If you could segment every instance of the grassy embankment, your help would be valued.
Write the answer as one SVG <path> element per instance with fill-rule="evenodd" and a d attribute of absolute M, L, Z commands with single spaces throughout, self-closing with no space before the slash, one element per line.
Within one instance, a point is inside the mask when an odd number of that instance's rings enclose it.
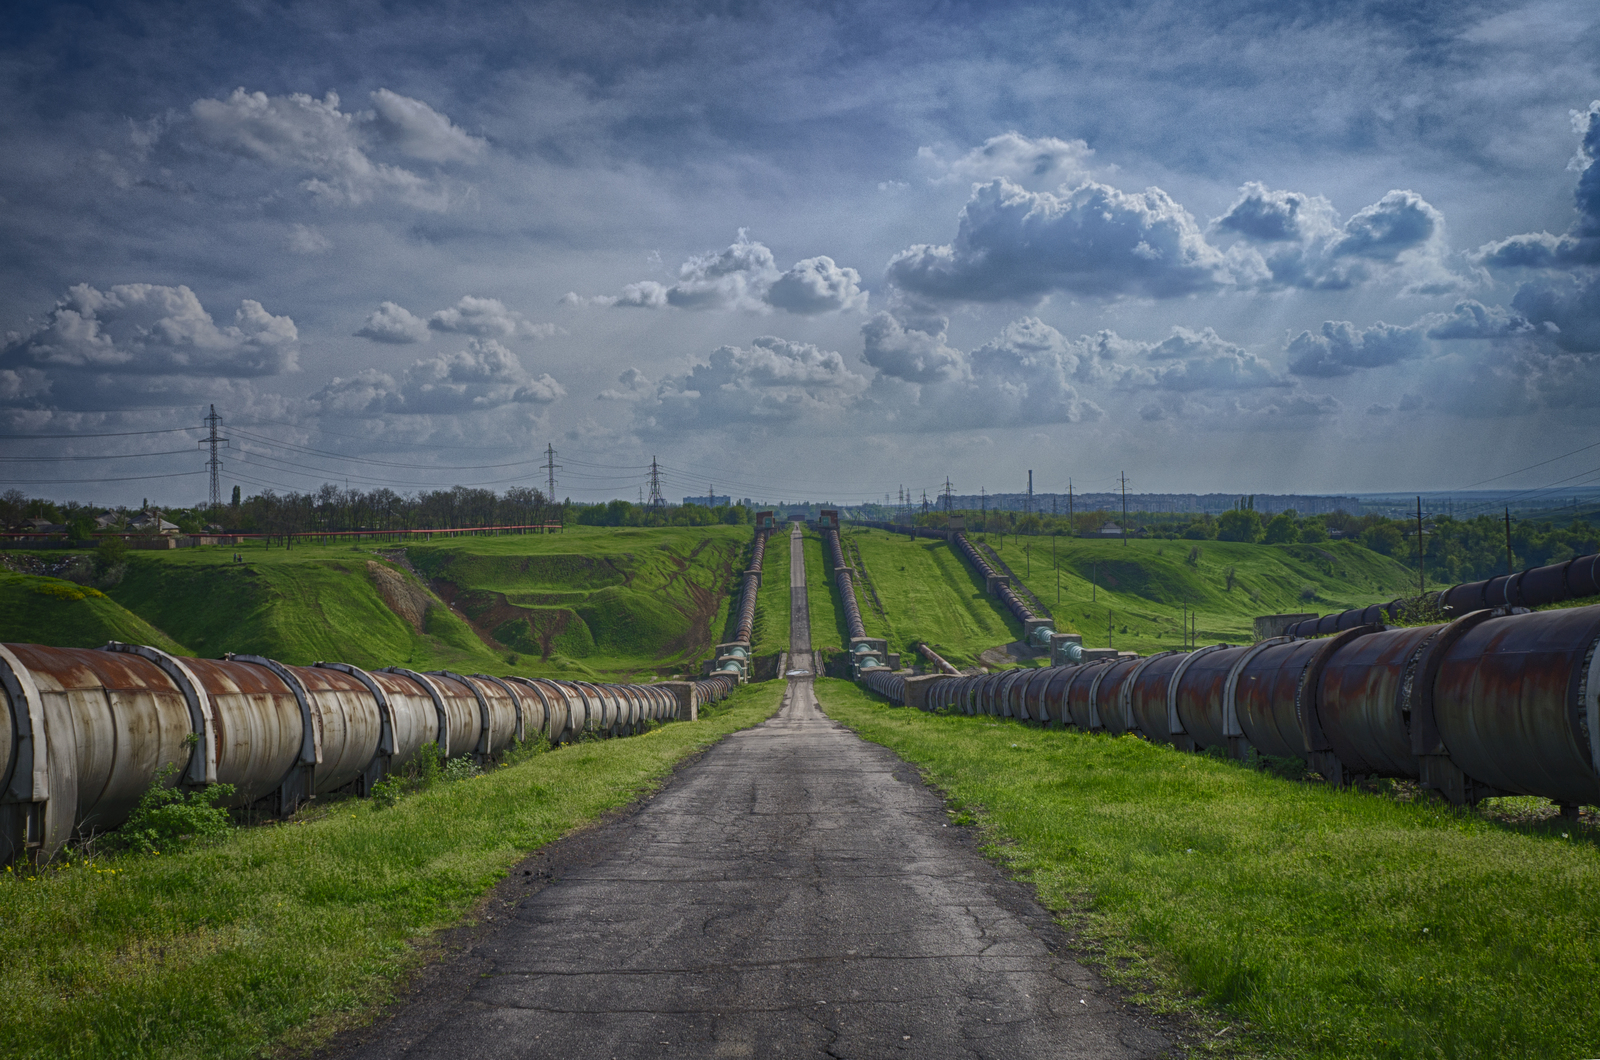
<path fill-rule="evenodd" d="M 1416 575 L 1395 561 L 1349 541 L 1315 545 L 1273 545 L 1210 541 L 1116 540 L 1058 539 L 1057 563 L 1060 571 L 1059 604 L 1049 538 L 1004 539 L 988 534 L 988 542 L 1067 628 L 1083 633 L 1086 646 L 1108 647 L 1108 616 L 1112 623 L 1111 646 L 1146 653 L 1182 646 L 1184 607 L 1198 614 L 1196 644 L 1252 641 L 1254 616 L 1282 613 L 1325 613 L 1382 602 L 1416 592 Z"/>
<path fill-rule="evenodd" d="M 1059 599 L 1049 537 L 1017 538 L 975 534 L 974 539 L 987 541 L 1056 617 L 1063 631 L 1081 632 L 1086 646 L 1150 652 L 1182 646 L 1185 608 L 1198 613 L 1196 643 L 1253 640 L 1252 619 L 1259 615 L 1289 612 L 1324 613 L 1388 600 L 1415 590 L 1414 575 L 1392 560 L 1350 542 L 1286 546 L 1219 542 L 1058 539 Z M 979 651 L 1020 637 L 1021 627 L 985 590 L 972 568 L 941 541 L 857 528 L 850 530 L 884 602 L 892 647 L 899 649 L 920 638 L 960 665 L 973 662 Z"/>
<path fill-rule="evenodd" d="M 764 557 L 762 583 L 757 595 L 757 608 L 752 648 L 752 653 L 758 656 L 787 651 L 789 647 L 789 611 L 790 607 L 789 578 L 790 546 L 786 529 L 769 534 Z"/>
<path fill-rule="evenodd" d="M 188 654 L 188 649 L 98 590 L 58 578 L 6 573 L 0 573 L 0 642 L 41 642 L 60 646 L 97 647 L 111 640 L 151 645 L 175 653 Z"/>
<path fill-rule="evenodd" d="M 673 672 L 705 653 L 725 622 L 735 567 L 751 532 L 746 527 L 650 529 L 573 528 L 560 535 L 445 538 L 396 552 L 384 546 L 298 544 L 292 551 L 260 545 L 130 553 L 122 582 L 106 591 L 109 598 L 68 599 L 77 586 L 53 579 L 0 578 L 0 639 L 94 647 L 110 638 L 182 647 L 193 654 L 258 653 L 297 665 L 328 658 L 365 666 L 402 665 L 418 669 L 593 675 L 616 678 Z M 57 585 L 57 596 L 42 595 L 33 582 Z"/>
<path fill-rule="evenodd" d="M 977 664 L 980 651 L 1013 641 L 1022 635 L 1021 626 L 986 589 L 973 568 L 942 540 L 910 537 L 877 529 L 847 528 L 842 532 L 854 541 L 883 603 L 885 617 L 875 615 L 868 600 L 861 613 L 869 634 L 887 637 L 892 651 L 908 652 L 916 641 L 926 641 L 946 659 L 959 666 Z M 858 589 L 858 602 L 866 593 Z"/>
<path fill-rule="evenodd" d="M 810 618 L 811 641 L 814 649 L 838 650 L 849 644 L 849 632 L 844 609 L 839 602 L 839 597 L 826 547 L 820 536 L 807 529 L 803 534 L 807 596 Z"/>
<path fill-rule="evenodd" d="M 1502 1060 L 1600 1056 L 1600 1007 L 1593 1003 L 1591 980 L 1600 960 L 1600 835 L 1562 820 L 1514 826 L 1470 810 L 1282 779 L 1223 760 L 1173 751 L 1136 738 L 1053 731 L 997 718 L 929 715 L 890 707 L 846 681 L 818 681 L 818 696 L 826 713 L 923 768 L 961 816 L 987 829 L 992 849 L 1088 942 L 1106 972 L 1165 1006 L 1194 1007 L 1198 998 L 1220 1007 L 1219 1024 L 1244 1020 L 1249 1030 L 1237 1051 L 1297 1058 Z"/>
<path fill-rule="evenodd" d="M 245 1057 L 284 1047 L 307 1047 L 335 1030 L 367 1021 L 432 953 L 429 936 L 470 916 L 474 902 L 527 853 L 653 788 L 684 756 L 772 715 L 784 690 L 782 681 L 749 686 L 704 712 L 700 723 L 669 723 L 643 736 L 571 745 L 471 779 L 437 784 L 386 809 L 358 800 L 323 802 L 281 825 L 241 829 L 213 846 L 158 856 L 105 858 L 0 881 L 0 989 L 10 1000 L 0 1015 L 0 1040 L 8 1057 Z"/>

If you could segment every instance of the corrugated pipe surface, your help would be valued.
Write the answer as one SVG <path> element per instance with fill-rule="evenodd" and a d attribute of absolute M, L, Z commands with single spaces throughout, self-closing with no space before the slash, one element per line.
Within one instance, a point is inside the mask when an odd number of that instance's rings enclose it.
<path fill-rule="evenodd" d="M 345 663 L 321 662 L 302 668 L 247 654 L 212 660 L 173 656 L 154 648 L 113 642 L 100 649 L 57 648 L 30 644 L 0 645 L 0 684 L 9 717 L 0 726 L 0 862 L 24 856 L 47 861 L 74 835 L 100 833 L 121 824 L 165 766 L 179 767 L 171 782 L 187 789 L 220 782 L 235 786 L 234 805 L 261 804 L 272 813 L 287 814 L 307 799 L 342 789 L 364 797 L 380 778 L 403 767 L 431 742 L 448 758 L 490 759 L 518 741 L 542 736 L 556 744 L 582 735 L 621 736 L 639 732 L 645 723 L 678 717 L 681 702 L 675 688 L 645 684 L 621 685 L 434 671 L 424 674 L 396 667 L 368 671 Z M 683 688 L 699 702 L 724 698 L 737 682 L 722 676 Z"/>
<path fill-rule="evenodd" d="M 926 682 L 927 709 L 1014 717 L 1111 733 L 1132 732 L 1191 751 L 1213 747 L 1240 758 L 1253 749 L 1265 755 L 1300 757 L 1331 783 L 1344 783 L 1358 776 L 1412 778 L 1460 803 L 1503 794 L 1542 796 L 1572 808 L 1600 802 L 1600 606 L 1512 614 L 1481 608 L 1446 624 L 1394 629 L 1365 624 L 1324 639 L 1281 637 L 1245 646 L 1211 645 L 1197 650 L 1047 669 L 1014 669 L 973 677 L 942 676 Z M 904 680 L 894 687 L 884 673 L 863 676 L 872 689 L 903 703 Z"/>
<path fill-rule="evenodd" d="M 951 534 L 949 540 L 964 557 L 975 567 L 987 583 L 991 579 L 1002 577 L 961 531 Z M 1031 621 L 1037 617 L 1033 611 L 1007 583 L 997 587 L 996 594 L 1019 622 Z"/>
<path fill-rule="evenodd" d="M 735 640 L 749 644 L 752 638 L 761 573 L 764 562 L 765 541 L 770 531 L 756 530 L 749 570 L 744 573 L 739 608 L 739 621 Z"/>
<path fill-rule="evenodd" d="M 825 532 L 825 537 L 829 550 L 837 587 L 845 610 L 849 635 L 852 640 L 867 637 L 853 590 L 853 582 L 850 569 L 845 562 L 838 532 L 829 527 Z"/>

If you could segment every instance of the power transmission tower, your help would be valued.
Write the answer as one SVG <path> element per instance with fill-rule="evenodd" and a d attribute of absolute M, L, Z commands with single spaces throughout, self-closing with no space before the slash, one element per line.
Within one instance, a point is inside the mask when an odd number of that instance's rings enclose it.
<path fill-rule="evenodd" d="M 552 444 L 547 444 L 547 461 L 544 466 L 547 471 L 547 501 L 553 504 L 556 483 L 555 472 L 562 466 L 554 464 L 555 451 Z"/>
<path fill-rule="evenodd" d="M 228 443 L 230 439 L 219 437 L 218 432 L 221 420 L 212 404 L 208 416 L 203 419 L 208 429 L 208 436 L 198 444 L 209 447 L 209 458 L 205 466 L 209 469 L 210 510 L 214 513 L 221 508 L 220 472 L 222 465 L 218 455 L 219 443 L 224 444 Z"/>
<path fill-rule="evenodd" d="M 927 515 L 930 509 L 929 501 L 925 490 L 924 488 L 922 495 L 921 508 L 923 516 Z"/>
<path fill-rule="evenodd" d="M 944 509 L 947 514 L 951 512 L 952 508 L 952 485 L 947 476 L 943 491 L 944 505 Z"/>
<path fill-rule="evenodd" d="M 661 492 L 660 475 L 657 459 L 653 456 L 650 470 L 648 507 L 654 509 L 666 507 L 665 499 Z"/>

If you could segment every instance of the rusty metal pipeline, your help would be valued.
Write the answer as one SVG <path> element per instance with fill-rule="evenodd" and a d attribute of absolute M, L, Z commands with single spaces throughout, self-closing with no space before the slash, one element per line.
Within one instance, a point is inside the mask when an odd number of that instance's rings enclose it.
<path fill-rule="evenodd" d="M 844 558 L 838 532 L 829 527 L 825 532 L 825 537 L 830 553 L 836 583 L 845 612 L 849 636 L 852 641 L 867 638 L 854 592 L 851 571 Z"/>
<path fill-rule="evenodd" d="M 23 856 L 47 861 L 75 835 L 94 835 L 119 825 L 168 764 L 178 767 L 170 782 L 188 789 L 227 783 L 236 789 L 231 806 L 255 805 L 285 815 L 307 800 L 341 790 L 364 796 L 387 774 L 403 768 L 430 742 L 447 758 L 491 759 L 519 740 L 541 736 L 553 742 L 568 741 L 587 731 L 610 736 L 638 732 L 647 720 L 676 716 L 676 698 L 659 688 L 390 669 L 371 671 L 335 661 L 295 667 L 250 654 L 211 660 L 175 656 L 151 647 L 113 642 L 100 649 L 57 648 L 30 644 L 0 645 L 0 688 L 8 714 L 0 728 L 0 862 Z M 701 682 L 712 699 L 727 695 L 731 682 Z"/>

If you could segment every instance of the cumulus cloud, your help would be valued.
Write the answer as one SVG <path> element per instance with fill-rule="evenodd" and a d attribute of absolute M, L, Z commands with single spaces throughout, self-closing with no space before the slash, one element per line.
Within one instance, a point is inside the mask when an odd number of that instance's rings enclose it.
<path fill-rule="evenodd" d="M 630 401 L 646 400 L 655 394 L 655 384 L 638 369 L 630 367 L 617 376 L 617 386 L 603 390 L 597 396 L 597 400 Z"/>
<path fill-rule="evenodd" d="M 115 285 L 105 292 L 82 283 L 71 288 L 41 324 L 25 335 L 12 336 L 0 352 L 0 368 L 29 367 L 52 373 L 64 370 L 119 375 L 205 376 L 238 378 L 268 376 L 297 369 L 298 331 L 291 317 L 271 315 L 257 300 L 242 300 L 231 324 L 218 326 L 189 287 L 145 284 Z"/>
<path fill-rule="evenodd" d="M 942 161 L 933 147 L 922 147 L 918 157 L 942 169 L 942 180 L 984 182 L 1003 177 L 1022 186 L 1047 186 L 1053 188 L 1062 184 L 1074 184 L 1090 176 L 1090 161 L 1094 152 L 1083 139 L 1067 140 L 1051 137 L 1030 138 L 1013 130 L 993 137 L 951 162 Z"/>
<path fill-rule="evenodd" d="M 536 324 L 529 321 L 521 314 L 509 309 L 497 299 L 469 296 L 462 297 L 455 306 L 435 312 L 428 320 L 427 327 L 435 331 L 506 340 L 518 337 L 548 338 L 557 332 L 556 326 L 548 323 Z"/>
<path fill-rule="evenodd" d="M 413 344 L 427 341 L 431 335 L 428 323 L 394 302 L 386 301 L 367 317 L 363 327 L 354 332 L 356 336 L 387 344 Z"/>
<path fill-rule="evenodd" d="M 464 350 L 417 360 L 398 377 L 371 368 L 347 379 L 335 378 L 307 401 L 316 413 L 365 418 L 394 414 L 459 414 L 486 411 L 513 404 L 546 405 L 564 396 L 567 391 L 546 372 L 535 376 L 526 371 L 514 353 L 493 339 L 472 339 Z"/>
<path fill-rule="evenodd" d="M 913 383 L 928 383 L 959 378 L 967 374 L 966 358 L 962 352 L 947 346 L 943 320 L 939 321 L 937 330 L 932 332 L 906 326 L 889 312 L 878 312 L 863 326 L 864 360 L 882 374 Z"/>
<path fill-rule="evenodd" d="M 300 187 L 323 203 L 347 205 L 366 203 L 380 196 L 391 196 L 418 207 L 437 210 L 447 208 L 450 199 L 440 184 L 396 164 L 375 160 L 370 154 L 375 146 L 387 145 L 408 156 L 436 162 L 473 160 L 484 150 L 484 143 L 462 132 L 425 103 L 381 89 L 371 95 L 375 110 L 366 112 L 344 111 L 338 93 L 330 91 L 321 99 L 302 93 L 274 96 L 239 88 L 224 99 L 200 99 L 191 104 L 189 129 L 197 143 L 265 166 L 301 173 Z"/>
<path fill-rule="evenodd" d="M 620 295 L 582 296 L 570 291 L 561 300 L 567 304 L 651 309 L 734 310 L 765 312 L 775 308 L 803 316 L 864 309 L 868 296 L 859 288 L 860 276 L 856 269 L 838 266 L 831 257 L 821 256 L 801 260 L 785 271 L 779 270 L 771 250 L 740 229 L 736 241 L 722 251 L 693 256 L 680 266 L 676 282 L 669 284 L 647 280 L 626 285 Z"/>
<path fill-rule="evenodd" d="M 1317 332 L 1303 331 L 1288 343 L 1289 371 L 1301 376 L 1328 377 L 1347 375 L 1361 369 L 1387 366 L 1424 355 L 1427 351 L 1424 322 L 1407 326 L 1390 325 L 1380 322 L 1363 329 L 1347 321 L 1325 321 Z"/>
<path fill-rule="evenodd" d="M 1582 270 L 1566 275 L 1558 275 L 1531 280 L 1521 286 L 1512 300 L 1513 307 L 1527 318 L 1552 333 L 1554 344 L 1562 349 L 1577 353 L 1600 353 L 1600 271 Z"/>
<path fill-rule="evenodd" d="M 480 159 L 487 148 L 487 140 L 469 135 L 423 101 L 403 96 L 381 87 L 369 95 L 373 104 L 373 124 L 379 135 L 405 155 L 432 162 L 474 162 Z"/>
<path fill-rule="evenodd" d="M 1174 391 L 1189 392 L 1200 390 L 1248 390 L 1292 385 L 1269 362 L 1239 346 L 1224 340 L 1210 327 L 1197 331 L 1175 326 L 1171 336 L 1161 342 L 1144 348 L 1144 356 L 1158 365 L 1155 369 L 1134 371 L 1124 377 L 1125 385 L 1146 385 Z"/>
<path fill-rule="evenodd" d="M 1003 178 L 976 186 L 960 214 L 956 238 L 948 245 L 916 245 L 892 257 L 886 273 L 890 282 L 908 293 L 942 302 L 1036 301 L 1055 291 L 1104 296 L 1133 295 L 1163 298 L 1216 289 L 1232 282 L 1226 257 L 1208 243 L 1192 216 L 1158 187 L 1132 194 L 1093 181 L 1060 193 L 1032 192 Z"/>
<path fill-rule="evenodd" d="M 868 296 L 859 289 L 860 275 L 854 268 L 838 266 L 831 257 L 819 256 L 799 261 L 772 283 L 766 294 L 768 305 L 796 314 L 811 315 L 865 308 Z"/>
<path fill-rule="evenodd" d="M 836 414 L 852 407 L 867 385 L 867 379 L 849 369 L 840 353 L 767 335 L 753 340 L 748 348 L 725 345 L 712 352 L 707 363 L 694 365 L 688 373 L 662 381 L 648 414 L 650 425 L 671 427 L 712 426 L 737 423 L 778 425 L 808 416 Z"/>
<path fill-rule="evenodd" d="M 1479 259 L 1489 268 L 1506 268 L 1546 269 L 1600 265 L 1600 165 L 1595 165 L 1600 158 L 1600 100 L 1595 100 L 1585 111 L 1571 111 L 1574 129 L 1580 136 L 1580 147 L 1570 166 L 1580 173 L 1574 196 L 1576 217 L 1566 233 L 1558 236 L 1545 232 L 1524 234 L 1484 245 L 1478 252 Z"/>
<path fill-rule="evenodd" d="M 1449 315 L 1436 316 L 1426 332 L 1428 338 L 1438 340 L 1495 339 L 1532 333 L 1537 330 L 1527 318 L 1502 306 L 1486 306 L 1474 300 L 1465 300 L 1456 304 Z"/>
<path fill-rule="evenodd" d="M 1470 285 L 1448 268 L 1444 219 L 1438 210 L 1413 191 L 1394 189 L 1341 224 L 1332 205 L 1324 197 L 1271 189 L 1258 182 L 1248 182 L 1228 211 L 1211 222 L 1211 230 L 1239 237 L 1231 255 L 1240 282 L 1254 281 L 1265 287 L 1297 287 L 1313 289 L 1346 289 L 1398 270 L 1409 293 L 1438 294 Z"/>

